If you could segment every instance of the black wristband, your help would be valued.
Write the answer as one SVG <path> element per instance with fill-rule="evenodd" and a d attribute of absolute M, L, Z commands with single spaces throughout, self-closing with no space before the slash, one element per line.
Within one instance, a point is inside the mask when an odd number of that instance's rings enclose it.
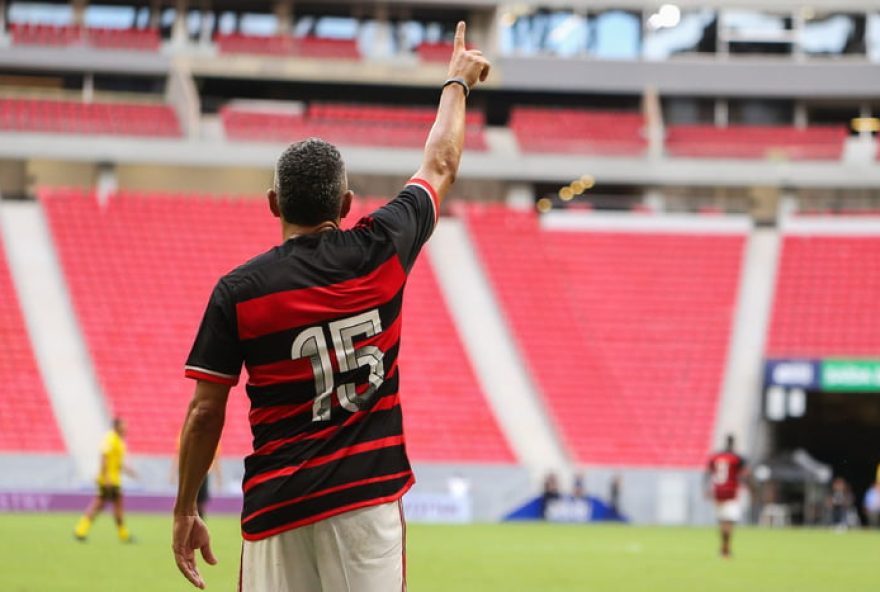
<path fill-rule="evenodd" d="M 467 98 L 469 94 L 470 90 L 469 86 L 463 78 L 460 77 L 448 78 L 443 84 L 441 88 L 444 88 L 451 84 L 458 84 L 462 86 L 465 94 L 465 98 Z"/>

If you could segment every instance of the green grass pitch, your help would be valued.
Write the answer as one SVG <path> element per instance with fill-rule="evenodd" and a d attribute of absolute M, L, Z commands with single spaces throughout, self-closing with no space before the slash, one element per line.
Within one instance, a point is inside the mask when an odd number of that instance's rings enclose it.
<path fill-rule="evenodd" d="M 880 570 L 880 533 L 858 532 L 836 534 L 831 531 L 739 529 L 734 542 L 735 559 L 725 561 L 716 556 L 716 535 L 713 529 L 527 524 L 489 524 L 468 526 L 410 525 L 408 531 L 408 581 L 411 592 L 558 592 L 565 591 L 618 592 L 639 591 L 662 592 L 761 592 L 878 591 Z M 94 526 L 88 543 L 72 540 L 75 515 L 0 514 L 0 592 L 156 592 L 193 590 L 176 571 L 170 552 L 170 520 L 164 516 L 132 514 L 128 522 L 139 542 L 130 546 L 118 544 L 110 516 L 102 516 Z M 235 590 L 240 546 L 237 521 L 227 516 L 209 519 L 218 566 L 202 568 L 210 591 Z"/>

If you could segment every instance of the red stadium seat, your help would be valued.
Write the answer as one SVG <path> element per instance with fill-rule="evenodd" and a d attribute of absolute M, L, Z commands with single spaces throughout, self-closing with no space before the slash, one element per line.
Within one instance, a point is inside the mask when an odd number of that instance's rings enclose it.
<path fill-rule="evenodd" d="M 402 148 L 421 148 L 424 144 L 437 110 L 428 108 L 327 103 L 311 104 L 305 114 L 259 111 L 232 106 L 223 107 L 220 113 L 228 139 L 243 141 L 267 141 L 283 143 L 316 135 L 339 145 L 366 146 L 382 146 Z M 467 122 L 465 144 L 467 149 L 482 151 L 487 149 L 484 133 L 484 119 L 481 112 L 469 112 L 466 117 Z"/>
<path fill-rule="evenodd" d="M 220 52 L 227 54 L 248 54 L 287 57 L 302 57 L 324 59 L 338 59 L 357 60 L 361 58 L 355 39 L 329 39 L 310 36 L 298 38 L 286 35 L 260 36 L 255 36 L 238 33 L 219 34 L 214 38 Z"/>
<path fill-rule="evenodd" d="M 496 207 L 472 207 L 466 216 L 470 230 L 528 368 L 570 453 L 579 464 L 700 467 L 710 447 L 737 290 L 744 236 L 649 233 L 547 231 L 540 228 L 535 215 Z"/>
<path fill-rule="evenodd" d="M 837 160 L 841 158 L 847 131 L 845 127 L 811 127 L 800 129 L 790 126 L 736 126 L 724 128 L 702 125 L 687 126 L 672 126 L 667 129 L 666 150 L 670 156 L 713 158 L 749 158 L 753 159 L 778 158 L 793 160 Z"/>
<path fill-rule="evenodd" d="M 93 195 L 44 190 L 41 200 L 49 219 L 76 310 L 103 389 L 114 411 L 130 420 L 129 444 L 134 452 L 165 455 L 174 451 L 178 429 L 194 385 L 183 377 L 183 365 L 213 285 L 222 274 L 276 243 L 278 236 L 277 224 L 265 210 L 264 199 L 227 199 L 167 194 L 140 195 L 125 193 L 111 197 L 108 207 L 102 209 Z M 409 278 L 402 347 L 402 388 L 409 453 L 417 461 L 512 462 L 512 455 L 483 396 L 440 293 L 429 260 L 422 257 Z M 224 454 L 237 455 L 250 451 L 246 396 L 241 385 L 232 391 L 223 446 Z M 380 204 L 374 200 L 365 204 L 359 200 L 349 218 L 352 222 Z"/>
<path fill-rule="evenodd" d="M 644 121 L 641 113 L 598 111 L 564 108 L 515 107 L 511 113 L 510 126 L 516 137 L 522 151 L 541 153 L 568 153 L 616 156 L 638 156 L 644 153 L 647 143 L 643 134 Z"/>
<path fill-rule="evenodd" d="M 874 271 L 880 268 L 880 237 L 852 236 L 786 236 L 783 240 L 782 254 L 777 274 L 777 281 L 767 351 L 769 357 L 801 357 L 816 358 L 840 356 L 859 357 L 876 357 L 880 351 L 880 276 Z"/>
<path fill-rule="evenodd" d="M 10 26 L 13 45 L 63 46 L 84 45 L 102 49 L 116 49 L 146 51 L 158 51 L 161 39 L 157 29 L 123 29 L 89 28 L 72 25 L 67 26 L 14 24 Z"/>
<path fill-rule="evenodd" d="M 6 453 L 37 452 L 63 452 L 65 448 L 36 362 L 7 263 L 1 240 L 0 242 L 0 386 L 0 452 Z"/>
<path fill-rule="evenodd" d="M 170 106 L 156 104 L 94 103 L 49 99 L 0 98 L 0 130 L 30 132 L 167 137 L 180 137 L 182 133 L 176 114 Z"/>
<path fill-rule="evenodd" d="M 436 62 L 449 63 L 453 50 L 453 43 L 442 42 L 440 43 L 424 43 L 419 45 L 416 50 L 417 55 L 421 61 L 430 62 Z"/>

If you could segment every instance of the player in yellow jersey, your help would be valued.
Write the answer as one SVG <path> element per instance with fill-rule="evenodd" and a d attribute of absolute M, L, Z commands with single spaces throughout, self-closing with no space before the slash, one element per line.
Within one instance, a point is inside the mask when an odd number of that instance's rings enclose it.
<path fill-rule="evenodd" d="M 112 430 L 106 434 L 102 443 L 101 452 L 100 470 L 96 480 L 97 486 L 97 493 L 76 525 L 74 533 L 76 540 L 85 541 L 94 520 L 108 502 L 113 504 L 114 516 L 117 526 L 118 536 L 121 542 L 131 542 L 132 538 L 124 522 L 123 498 L 121 491 L 121 481 L 123 472 L 132 476 L 137 475 L 125 462 L 126 446 L 124 440 L 126 431 L 124 420 L 114 417 Z"/>

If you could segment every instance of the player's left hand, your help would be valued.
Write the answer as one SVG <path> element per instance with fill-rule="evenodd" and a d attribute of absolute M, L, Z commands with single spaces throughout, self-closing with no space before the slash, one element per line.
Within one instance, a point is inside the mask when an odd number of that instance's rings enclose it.
<path fill-rule="evenodd" d="M 205 583 L 200 574 L 196 565 L 195 554 L 196 549 L 200 550 L 203 558 L 209 565 L 215 565 L 217 561 L 210 547 L 210 536 L 206 525 L 198 515 L 182 515 L 174 514 L 172 549 L 178 569 L 194 586 L 200 589 L 205 589 Z"/>

